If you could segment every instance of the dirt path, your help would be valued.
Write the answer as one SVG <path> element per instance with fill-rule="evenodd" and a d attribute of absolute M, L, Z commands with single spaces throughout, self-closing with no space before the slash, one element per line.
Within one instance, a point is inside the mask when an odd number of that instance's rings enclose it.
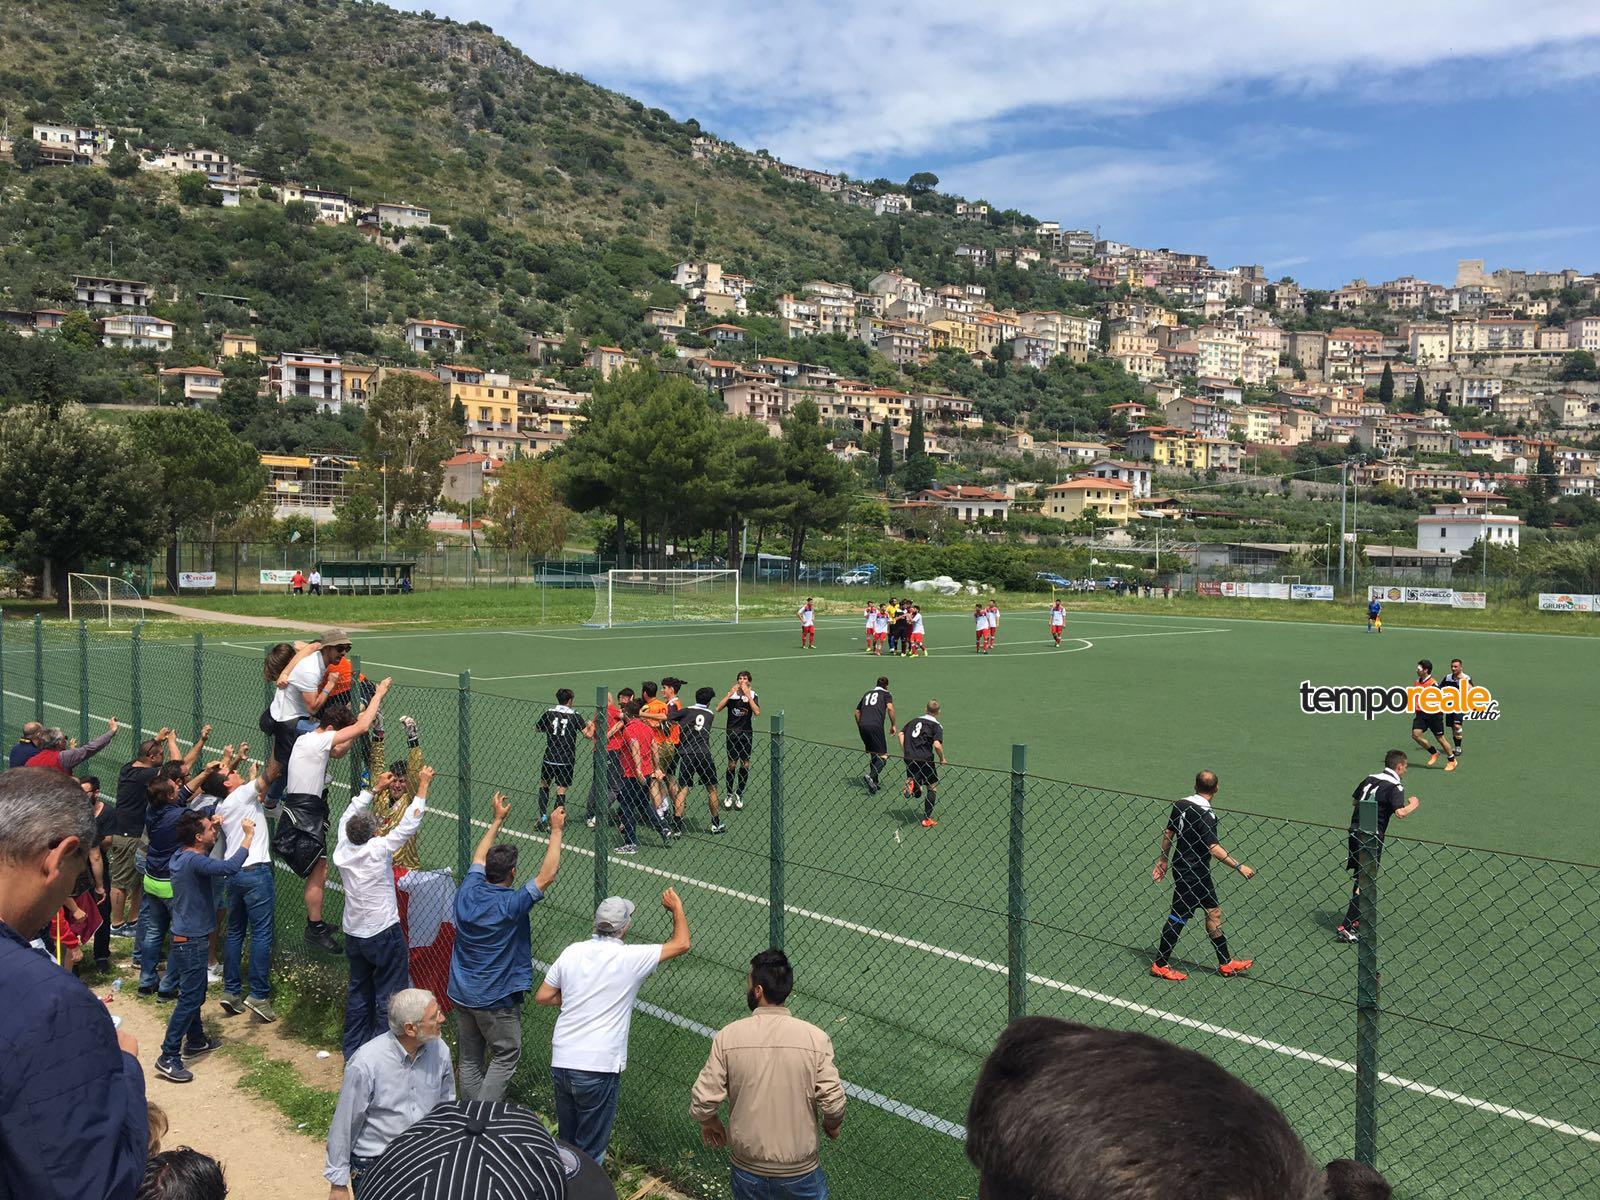
<path fill-rule="evenodd" d="M 145 600 L 142 605 L 147 609 L 190 620 L 207 621 L 277 630 L 284 629 L 305 632 L 319 633 L 327 628 L 327 623 L 313 623 L 288 619 L 238 614 L 166 602 Z M 360 626 L 349 625 L 344 627 L 351 632 L 360 632 Z"/>
<path fill-rule="evenodd" d="M 244 1068 L 225 1053 L 216 1053 L 194 1063 L 194 1082 L 178 1085 L 162 1080 L 153 1069 L 171 1006 L 142 1002 L 135 994 L 137 974 L 124 974 L 124 990 L 109 1007 L 123 1018 L 123 1027 L 138 1039 L 148 1098 L 166 1110 L 170 1127 L 162 1147 L 190 1146 L 218 1159 L 224 1165 L 230 1195 L 257 1200 L 323 1200 L 329 1192 L 321 1174 L 324 1161 L 324 1142 L 294 1129 L 275 1106 L 238 1088 Z M 304 1082 L 336 1092 L 340 1077 L 340 1057 L 318 1060 L 314 1051 L 293 1042 L 249 1017 L 226 1018 L 216 1003 L 217 988 L 212 988 L 204 1014 L 211 1032 L 229 1041 L 259 1044 L 271 1057 L 292 1061 Z"/>

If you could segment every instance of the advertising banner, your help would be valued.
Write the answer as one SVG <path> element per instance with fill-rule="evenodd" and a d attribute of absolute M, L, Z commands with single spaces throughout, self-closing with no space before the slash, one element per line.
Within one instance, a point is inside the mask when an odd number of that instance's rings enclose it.
<path fill-rule="evenodd" d="M 1539 593 L 1539 610 L 1562 612 L 1597 612 L 1597 602 L 1600 598 L 1593 595 L 1561 593 Z"/>
<path fill-rule="evenodd" d="M 1329 584 L 1290 584 L 1290 598 L 1294 600 L 1331 601 L 1335 599 L 1333 586 Z"/>
<path fill-rule="evenodd" d="M 261 569 L 260 574 L 260 584 L 265 585 L 287 585 L 291 584 L 295 571 L 291 569 Z"/>
<path fill-rule="evenodd" d="M 208 589 L 217 587 L 217 572 L 180 572 L 178 582 L 180 589 Z"/>
<path fill-rule="evenodd" d="M 1452 607 L 1460 609 L 1486 609 L 1486 594 L 1481 592 L 1462 592 L 1458 591 L 1453 594 Z"/>
<path fill-rule="evenodd" d="M 1202 580 L 1196 580 L 1196 594 L 1200 596 L 1210 596 L 1214 597 L 1223 595 L 1222 584 L 1216 581 Z"/>

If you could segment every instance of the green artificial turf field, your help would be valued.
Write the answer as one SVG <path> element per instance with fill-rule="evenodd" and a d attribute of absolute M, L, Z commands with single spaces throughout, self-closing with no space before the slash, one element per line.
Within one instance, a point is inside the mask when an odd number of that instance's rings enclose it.
<path fill-rule="evenodd" d="M 872 659 L 862 652 L 858 619 L 824 618 L 815 651 L 800 650 L 796 621 L 654 628 L 421 631 L 356 635 L 364 671 L 397 681 L 385 715 L 418 717 L 426 755 L 440 772 L 421 839 L 425 866 L 453 869 L 498 787 L 514 797 L 510 834 L 524 841 L 524 868 L 542 851 L 534 792 L 542 746 L 532 724 L 562 684 L 591 706 L 595 691 L 673 674 L 723 693 L 741 667 L 752 670 L 766 719 L 782 711 L 782 933 L 797 970 L 796 1009 L 831 1032 L 855 1099 L 844 1139 L 824 1153 L 839 1195 L 947 1197 L 973 1194 L 959 1139 L 972 1078 L 1008 1011 L 1008 948 L 1026 937 L 1026 1010 L 1149 1032 L 1205 1052 L 1277 1101 L 1321 1161 L 1353 1152 L 1355 949 L 1332 938 L 1348 894 L 1344 831 L 1351 791 L 1391 747 L 1409 747 L 1409 718 L 1301 715 L 1299 684 L 1409 683 L 1417 657 L 1457 658 L 1499 701 L 1499 720 L 1470 723 L 1460 771 L 1414 766 L 1406 781 L 1422 808 L 1392 829 L 1380 879 L 1382 1002 L 1380 1164 L 1404 1197 L 1537 1196 L 1600 1190 L 1600 1051 L 1591 929 L 1600 894 L 1599 841 L 1587 798 L 1599 753 L 1587 729 L 1597 644 L 1585 638 L 1209 619 L 1073 613 L 1063 648 L 1051 646 L 1043 607 L 1004 611 L 995 653 L 974 655 L 969 616 L 930 616 L 928 659 Z M 670 883 L 685 897 L 696 948 L 644 989 L 618 1131 L 624 1147 L 686 1179 L 716 1179 L 718 1157 L 698 1149 L 685 1106 L 710 1031 L 742 1011 L 744 963 L 770 939 L 775 740 L 758 735 L 745 810 L 726 814 L 731 832 L 712 839 L 701 795 L 689 802 L 690 834 L 667 848 L 645 835 L 637 858 L 609 857 L 608 889 L 641 902 L 638 937 L 664 937 L 667 918 L 650 899 Z M 1170 799 L 1187 794 L 1199 767 L 1219 773 L 1222 844 L 1260 872 L 1253 882 L 1217 872 L 1232 953 L 1257 960 L 1249 977 L 1220 980 L 1198 920 L 1177 948 L 1188 981 L 1168 984 L 1146 974 L 1170 892 L 1148 878 Z M 951 766 L 943 772 L 937 828 L 925 831 L 892 762 L 885 792 L 869 796 L 850 710 L 879 673 L 889 674 L 902 724 L 931 696 L 941 700 Z M 234 640 L 206 654 L 199 708 L 218 726 L 214 741 L 259 740 L 261 642 Z M 563 875 L 536 919 L 535 954 L 548 958 L 584 930 L 596 866 L 594 833 L 574 819 Z M 194 705 L 190 646 L 150 641 L 140 655 L 143 725 L 185 724 Z M 130 649 L 108 642 L 90 661 L 91 712 L 129 714 Z M 1013 743 L 1028 745 L 1020 894 L 1008 889 Z M 74 714 L 80 681 L 75 654 L 46 653 L 45 697 Z M 4 657 L 12 705 L 33 697 L 26 656 L 10 644 Z M 526 1094 L 549 1101 L 537 1050 L 523 1057 Z M 299 890 L 284 876 L 279 918 L 292 936 Z M 530 1047 L 548 1034 L 549 1013 L 529 1011 Z M 580 762 L 574 796 L 587 797 L 592 770 Z"/>

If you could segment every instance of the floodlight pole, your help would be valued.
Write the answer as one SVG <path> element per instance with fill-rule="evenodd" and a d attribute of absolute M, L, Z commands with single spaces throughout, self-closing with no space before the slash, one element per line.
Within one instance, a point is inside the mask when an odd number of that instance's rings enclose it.
<path fill-rule="evenodd" d="M 1341 586 L 1344 586 L 1345 574 L 1346 517 L 1346 506 L 1348 463 L 1348 458 L 1341 465 L 1341 494 L 1340 517 L 1339 564 L 1338 572 L 1340 576 Z"/>

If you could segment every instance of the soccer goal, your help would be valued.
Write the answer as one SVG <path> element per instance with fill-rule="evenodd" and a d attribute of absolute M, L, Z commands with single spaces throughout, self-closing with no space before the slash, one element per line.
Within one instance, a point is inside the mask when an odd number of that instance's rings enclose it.
<path fill-rule="evenodd" d="M 596 591 L 595 611 L 589 626 L 604 628 L 634 624 L 682 622 L 733 623 L 739 620 L 739 575 L 737 571 L 709 569 L 614 569 L 592 576 Z"/>
<path fill-rule="evenodd" d="M 144 599 L 135 588 L 124 580 L 111 576 L 71 573 L 68 577 L 68 606 L 70 620 L 87 620 L 108 625 L 132 625 L 145 619 Z"/>

